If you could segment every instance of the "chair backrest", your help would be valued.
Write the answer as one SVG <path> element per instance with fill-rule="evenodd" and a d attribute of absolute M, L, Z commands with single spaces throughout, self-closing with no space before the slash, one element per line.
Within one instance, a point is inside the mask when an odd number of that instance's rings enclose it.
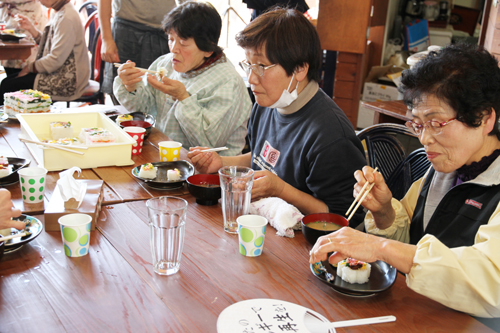
<path fill-rule="evenodd" d="M 395 169 L 386 181 L 387 185 L 391 189 L 392 195 L 395 199 L 401 200 L 409 189 L 413 182 L 417 181 L 419 179 L 424 175 L 431 165 L 431 163 L 428 159 L 424 148 L 419 148 L 408 155 Z"/>
<path fill-rule="evenodd" d="M 373 168 L 378 167 L 395 199 L 401 199 L 414 181 L 421 177 L 425 172 L 430 164 L 423 149 L 418 149 L 412 152 L 408 151 L 416 147 L 422 147 L 415 135 L 403 125 L 386 123 L 371 126 L 364 129 L 357 134 L 359 139 L 365 142 L 368 164 Z"/>
<path fill-rule="evenodd" d="M 360 140 L 365 141 L 368 165 L 374 168 L 378 167 L 385 179 L 389 177 L 398 164 L 402 162 L 407 154 L 403 145 L 398 138 L 398 135 L 417 137 L 403 125 L 387 123 L 373 125 L 362 130 L 357 135 Z"/>

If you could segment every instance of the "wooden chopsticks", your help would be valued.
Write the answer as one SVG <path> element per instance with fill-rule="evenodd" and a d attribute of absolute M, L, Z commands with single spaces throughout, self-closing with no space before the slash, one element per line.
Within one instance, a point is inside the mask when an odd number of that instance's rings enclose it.
<path fill-rule="evenodd" d="M 159 73 L 157 71 L 153 71 L 151 70 L 138 67 L 135 67 L 135 68 L 140 70 L 144 72 L 155 74 Z M 114 63 L 114 66 L 117 67 L 121 66 L 123 64 L 119 63 Z"/>
<path fill-rule="evenodd" d="M 359 193 L 358 194 L 346 213 L 345 212 L 346 217 L 351 211 L 351 213 L 347 219 L 349 221 L 357 210 L 374 185 L 376 183 L 372 183 L 366 182 Z M 378 167 L 374 168 L 374 172 L 378 172 Z M 353 207 L 356 203 L 357 201 L 357 203 L 356 207 L 352 210 Z M 369 187 L 367 186 L 370 185 Z"/>
<path fill-rule="evenodd" d="M 75 154 L 84 155 L 84 152 L 80 152 L 75 150 L 69 149 L 56 144 L 51 144 L 38 141 L 28 140 L 30 139 L 19 138 L 19 140 L 23 142 L 32 143 L 49 147 L 73 153 Z M 88 149 L 88 147 L 76 146 L 75 146 L 71 148 L 78 149 Z"/>
<path fill-rule="evenodd" d="M 25 232 L 18 233 L 14 235 L 4 236 L 6 237 L 0 237 L 0 242 L 1 242 L 15 238 L 22 237 L 32 234 L 29 232 L 23 231 Z"/>
<path fill-rule="evenodd" d="M 203 152 L 214 152 L 226 150 L 229 148 L 225 147 L 219 147 L 217 148 L 213 148 L 202 150 L 200 151 Z"/>

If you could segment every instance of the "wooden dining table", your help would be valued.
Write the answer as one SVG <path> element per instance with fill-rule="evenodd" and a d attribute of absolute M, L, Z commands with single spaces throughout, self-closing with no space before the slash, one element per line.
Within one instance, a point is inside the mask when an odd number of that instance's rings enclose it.
<path fill-rule="evenodd" d="M 6 60 L 27 59 L 31 54 L 31 48 L 35 46 L 35 44 L 25 39 L 22 39 L 18 41 L 0 41 L 0 60 Z"/>
<path fill-rule="evenodd" d="M 159 161 L 157 143 L 168 138 L 154 128 L 141 155 L 133 157 L 134 165 L 119 167 L 105 167 L 83 170 L 81 178 L 102 179 L 104 183 L 104 203 L 95 228 L 91 233 L 89 255 L 77 258 L 67 257 L 64 252 L 60 232 L 43 230 L 39 236 L 18 250 L 4 255 L 0 262 L 0 332 L 217 332 L 218 318 L 224 310 L 243 301 L 257 299 L 269 299 L 296 304 L 316 312 L 331 321 L 391 315 L 397 318 L 395 322 L 366 326 L 338 328 L 336 332 L 494 332 L 470 315 L 455 311 L 414 292 L 406 286 L 404 275 L 398 273 L 394 284 L 387 290 L 363 297 L 354 297 L 341 294 L 312 274 L 308 259 L 311 246 L 298 230 L 293 238 L 277 236 L 275 228 L 268 226 L 262 255 L 255 257 L 247 257 L 240 254 L 238 248 L 238 236 L 224 232 L 221 205 L 200 206 L 184 187 L 174 190 L 154 190 L 134 178 L 129 170 L 142 163 Z M 146 199 L 166 195 L 181 197 L 188 201 L 184 245 L 180 272 L 170 276 L 161 276 L 153 273 Z M 0 155 L 27 158 L 33 158 L 24 144 L 18 141 L 19 123 L 11 119 L 7 124 L 0 124 Z M 240 325 L 231 332 L 293 332 L 300 318 L 283 316 L 283 325 L 261 326 L 259 330 Z M 19 183 L 5 187 L 11 191 L 16 206 L 44 222 L 43 209 L 31 210 L 20 202 Z M 50 201 L 59 172 L 49 172 L 45 201 Z M 186 151 L 182 150 L 181 159 L 186 158 Z"/>

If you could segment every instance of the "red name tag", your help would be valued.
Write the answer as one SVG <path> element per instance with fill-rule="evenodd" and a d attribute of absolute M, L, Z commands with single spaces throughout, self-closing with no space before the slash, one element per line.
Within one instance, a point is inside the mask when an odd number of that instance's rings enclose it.
<path fill-rule="evenodd" d="M 260 156 L 268 163 L 274 167 L 275 167 L 280 155 L 280 152 L 271 146 L 268 141 L 266 141 L 261 151 L 261 152 Z"/>
<path fill-rule="evenodd" d="M 467 199 L 465 202 L 465 204 L 473 206 L 479 209 L 481 209 L 483 204 L 471 199 Z"/>

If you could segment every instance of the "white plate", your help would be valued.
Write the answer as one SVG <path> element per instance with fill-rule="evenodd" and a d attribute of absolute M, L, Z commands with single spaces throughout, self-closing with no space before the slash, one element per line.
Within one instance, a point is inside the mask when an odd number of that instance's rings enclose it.
<path fill-rule="evenodd" d="M 302 306 L 292 303 L 284 301 L 272 299 L 253 299 L 238 302 L 229 306 L 220 313 L 217 322 L 217 332 L 220 333 L 270 332 L 283 332 L 278 328 L 283 326 L 283 331 L 298 332 L 308 332 L 304 322 L 304 316 L 306 311 L 312 312 L 319 318 L 325 322 L 329 322 L 326 318 L 314 311 Z"/>

